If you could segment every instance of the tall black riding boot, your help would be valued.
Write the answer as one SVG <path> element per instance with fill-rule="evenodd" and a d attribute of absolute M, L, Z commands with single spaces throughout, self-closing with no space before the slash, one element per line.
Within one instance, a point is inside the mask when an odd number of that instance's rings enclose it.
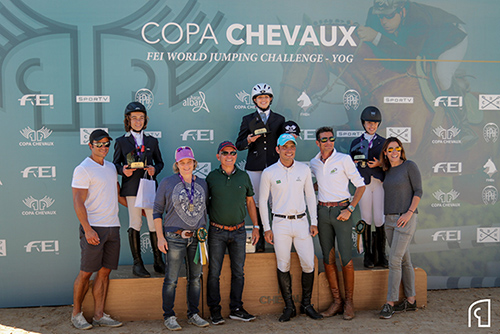
<path fill-rule="evenodd" d="M 373 256 L 372 249 L 372 238 L 371 225 L 366 224 L 363 233 L 363 237 L 364 259 L 364 267 L 369 268 L 374 268 Z"/>
<path fill-rule="evenodd" d="M 264 228 L 261 219 L 260 215 L 259 208 L 257 208 L 257 214 L 259 229 L 259 239 L 257 243 L 256 244 L 256 252 L 265 252 L 265 247 Z"/>
<path fill-rule="evenodd" d="M 386 256 L 385 250 L 386 246 L 386 236 L 384 226 L 380 226 L 382 227 L 376 227 L 377 241 L 377 258 L 376 265 L 384 268 L 388 268 L 388 262 Z"/>
<path fill-rule="evenodd" d="M 157 233 L 155 232 L 150 232 L 150 235 L 151 245 L 154 257 L 154 271 L 160 274 L 165 274 L 165 263 L 163 259 L 162 253 L 158 248 L 158 244 Z"/>
<path fill-rule="evenodd" d="M 146 278 L 151 276 L 149 272 L 145 268 L 142 259 L 141 255 L 140 238 L 140 232 L 133 229 L 134 228 L 129 228 L 128 230 L 129 242 L 132 255 L 134 260 L 132 273 L 136 276 Z"/>
<path fill-rule="evenodd" d="M 300 308 L 301 313 L 305 314 L 311 318 L 315 320 L 323 319 L 323 316 L 316 311 L 311 303 L 311 299 L 312 295 L 314 279 L 314 271 L 309 273 L 302 272 L 302 300 Z"/>
<path fill-rule="evenodd" d="M 293 301 L 292 294 L 292 287 L 291 276 L 289 272 L 282 272 L 277 268 L 278 281 L 280 289 L 283 299 L 285 303 L 285 307 L 282 314 L 279 319 L 279 322 L 285 322 L 290 320 L 291 318 L 296 316 L 296 309 Z"/>

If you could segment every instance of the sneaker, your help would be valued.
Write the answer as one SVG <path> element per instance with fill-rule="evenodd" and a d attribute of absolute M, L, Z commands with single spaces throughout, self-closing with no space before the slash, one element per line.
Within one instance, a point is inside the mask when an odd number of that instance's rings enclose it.
<path fill-rule="evenodd" d="M 389 304 L 384 304 L 383 307 L 382 311 L 380 313 L 380 319 L 390 319 L 395 312 L 394 311 L 394 307 Z"/>
<path fill-rule="evenodd" d="M 231 311 L 229 316 L 231 319 L 244 321 L 246 322 L 254 320 L 256 317 L 250 314 L 242 307 L 240 308 L 239 308 L 232 310 Z"/>
<path fill-rule="evenodd" d="M 225 321 L 223 317 L 221 315 L 220 309 L 215 310 L 215 309 L 211 311 L 211 321 L 213 325 L 220 325 L 225 323 Z"/>
<path fill-rule="evenodd" d="M 108 314 L 104 313 L 103 312 L 103 316 L 98 320 L 97 321 L 94 317 L 92 323 L 94 326 L 113 327 L 119 327 L 123 325 L 122 323 L 118 321 L 111 318 Z"/>
<path fill-rule="evenodd" d="M 178 318 L 174 316 L 170 316 L 169 318 L 165 319 L 164 324 L 166 328 L 172 331 L 177 331 L 182 329 L 182 328 L 178 323 L 176 319 Z"/>
<path fill-rule="evenodd" d="M 78 329 L 84 330 L 91 329 L 93 326 L 89 323 L 87 321 L 83 315 L 83 312 L 81 312 L 76 315 L 76 316 L 71 315 L 71 321 L 74 327 Z"/>
<path fill-rule="evenodd" d="M 195 314 L 188 318 L 188 324 L 190 324 L 194 325 L 198 327 L 205 327 L 209 326 L 209 323 L 203 319 L 197 314 Z"/>
<path fill-rule="evenodd" d="M 417 309 L 416 299 L 413 304 L 411 303 L 405 298 L 400 304 L 394 306 L 394 310 L 395 312 L 399 312 L 416 311 Z"/>

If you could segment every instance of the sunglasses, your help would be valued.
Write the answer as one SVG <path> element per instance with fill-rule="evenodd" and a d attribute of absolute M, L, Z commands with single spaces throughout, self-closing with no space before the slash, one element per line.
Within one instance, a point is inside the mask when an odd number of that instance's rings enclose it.
<path fill-rule="evenodd" d="M 333 142 L 335 141 L 335 137 L 333 136 L 329 137 L 324 137 L 320 138 L 320 142 L 322 143 L 326 143 L 328 141 Z"/>
<path fill-rule="evenodd" d="M 219 153 L 221 154 L 220 155 L 225 156 L 232 155 L 230 156 L 235 156 L 237 155 L 237 151 L 223 151 Z"/>
<path fill-rule="evenodd" d="M 187 146 L 182 146 L 184 147 L 180 147 L 175 151 L 178 152 L 179 152 L 183 150 L 187 150 L 191 151 L 191 148 Z"/>
<path fill-rule="evenodd" d="M 396 11 L 391 14 L 383 15 L 385 14 L 379 14 L 377 15 L 380 20 L 382 20 L 384 18 L 388 20 L 389 20 L 395 17 L 396 14 L 401 13 L 398 11 Z"/>
<path fill-rule="evenodd" d="M 395 149 L 398 153 L 399 152 L 403 149 L 399 146 L 393 148 L 392 147 L 388 148 L 387 147 L 387 152 L 390 153 L 394 151 Z"/>
<path fill-rule="evenodd" d="M 91 144 L 93 145 L 93 146 L 98 148 L 105 147 L 109 147 L 110 145 L 110 141 L 106 142 L 100 142 Z"/>

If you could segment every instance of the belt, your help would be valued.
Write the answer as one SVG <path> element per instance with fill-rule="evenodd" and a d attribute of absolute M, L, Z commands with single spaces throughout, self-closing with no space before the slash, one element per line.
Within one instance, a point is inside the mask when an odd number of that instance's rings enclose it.
<path fill-rule="evenodd" d="M 304 217 L 305 215 L 306 217 L 306 213 L 304 213 L 297 215 L 288 215 L 274 214 L 273 212 L 273 216 L 281 218 L 292 219 L 299 219 Z"/>
<path fill-rule="evenodd" d="M 182 238 L 187 239 L 193 237 L 195 231 L 187 230 L 180 229 L 172 233 L 175 233 L 181 236 Z"/>
<path fill-rule="evenodd" d="M 211 220 L 210 225 L 218 228 L 221 229 L 229 231 L 234 231 L 240 228 L 245 225 L 245 223 L 244 221 L 236 225 L 230 225 L 232 226 L 218 224 L 214 222 L 213 223 Z"/>
<path fill-rule="evenodd" d="M 350 205 L 349 204 L 349 200 L 347 199 L 345 199 L 345 200 L 337 202 L 324 202 L 318 201 L 318 204 L 322 206 L 329 207 L 346 206 Z"/>

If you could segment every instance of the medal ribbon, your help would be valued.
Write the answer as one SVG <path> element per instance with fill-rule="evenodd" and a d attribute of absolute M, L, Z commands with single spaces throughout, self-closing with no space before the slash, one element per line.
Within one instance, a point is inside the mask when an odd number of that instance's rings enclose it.
<path fill-rule="evenodd" d="M 187 188 L 184 180 L 181 174 L 180 173 L 178 174 L 184 186 L 185 191 L 186 190 L 190 204 L 191 208 L 193 206 L 194 196 L 194 178 L 192 179 L 191 186 L 191 191 L 189 192 Z M 192 211 L 191 209 L 190 211 Z"/>

